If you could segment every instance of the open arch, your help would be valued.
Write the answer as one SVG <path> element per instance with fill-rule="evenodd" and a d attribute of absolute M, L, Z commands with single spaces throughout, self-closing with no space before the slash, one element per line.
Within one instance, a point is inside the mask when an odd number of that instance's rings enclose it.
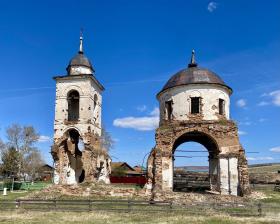
<path fill-rule="evenodd" d="M 68 94 L 67 96 L 68 108 L 68 121 L 77 121 L 79 118 L 79 111 L 80 97 L 79 92 L 75 90 L 71 90 Z"/>
<path fill-rule="evenodd" d="M 77 128 L 77 127 L 73 125 L 69 125 L 69 126 L 64 129 L 63 128 L 63 133 L 64 133 L 68 136 L 69 135 L 69 131 L 72 130 L 74 130 L 79 133 L 81 139 L 82 132 L 81 134 L 81 130 Z"/>
<path fill-rule="evenodd" d="M 68 138 L 67 139 L 67 154 L 69 162 L 69 166 L 67 172 L 67 177 L 68 181 L 67 182 L 71 184 L 75 183 L 79 183 L 83 182 L 84 178 L 84 174 L 82 158 L 82 151 L 80 151 L 84 149 L 79 149 L 80 143 L 81 138 L 79 132 L 75 129 L 69 129 L 66 134 L 67 134 Z"/>
<path fill-rule="evenodd" d="M 174 141 L 172 151 L 173 149 L 173 153 L 179 145 L 183 143 L 192 141 L 195 142 L 199 143 L 205 147 L 209 151 L 214 152 L 218 154 L 219 152 L 219 148 L 217 143 L 215 139 L 208 134 L 204 132 L 194 131 L 190 131 L 182 134 Z"/>
<path fill-rule="evenodd" d="M 78 91 L 81 96 L 85 95 L 85 94 L 82 88 L 78 85 L 77 85 L 71 84 L 73 85 L 70 85 L 66 87 L 65 88 L 62 93 L 63 96 L 67 96 L 69 92 L 74 90 Z"/>
<path fill-rule="evenodd" d="M 172 152 L 173 182 L 173 191 L 196 191 L 213 190 L 217 191 L 219 186 L 218 179 L 218 158 L 219 150 L 218 145 L 214 139 L 206 133 L 196 131 L 192 131 L 183 134 L 178 137 L 173 144 Z M 207 166 L 204 166 L 202 171 L 200 167 L 195 166 L 191 167 L 185 166 L 178 168 L 178 166 L 175 166 L 176 157 L 182 157 L 188 161 L 192 160 L 196 157 L 205 157 L 203 162 L 207 163 L 208 161 L 208 170 L 204 170 Z M 189 143 L 192 142 L 197 143 L 203 146 L 199 150 L 187 149 L 180 149 L 180 146 L 185 143 Z M 181 154 L 178 156 L 177 148 Z"/>

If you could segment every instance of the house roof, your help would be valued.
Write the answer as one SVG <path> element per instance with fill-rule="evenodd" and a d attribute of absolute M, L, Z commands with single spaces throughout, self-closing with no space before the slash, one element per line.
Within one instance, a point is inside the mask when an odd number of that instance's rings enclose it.
<path fill-rule="evenodd" d="M 43 168 L 45 167 L 53 170 L 55 169 L 51 166 L 47 164 L 45 164 L 40 167 Z"/>
<path fill-rule="evenodd" d="M 128 170 L 135 171 L 132 167 L 125 162 L 112 162 L 111 165 L 111 169 L 113 170 L 117 168 L 124 167 L 122 168 L 127 168 Z"/>

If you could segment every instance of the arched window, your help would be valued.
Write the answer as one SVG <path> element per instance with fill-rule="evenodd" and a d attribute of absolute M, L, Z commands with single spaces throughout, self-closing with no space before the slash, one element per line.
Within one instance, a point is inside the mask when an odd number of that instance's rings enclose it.
<path fill-rule="evenodd" d="M 80 97 L 78 91 L 74 90 L 73 90 L 69 92 L 67 97 L 68 105 L 68 120 L 71 121 L 77 121 L 79 118 L 79 99 Z"/>
<path fill-rule="evenodd" d="M 224 115 L 225 113 L 225 100 L 220 98 L 219 101 L 219 113 L 220 115 Z"/>
<path fill-rule="evenodd" d="M 171 120 L 172 118 L 172 114 L 173 110 L 172 105 L 172 101 L 170 100 L 168 101 L 166 101 L 165 104 L 165 108 L 166 118 L 167 120 Z"/>
<path fill-rule="evenodd" d="M 200 99 L 201 101 L 200 97 L 191 97 L 191 114 L 199 114 L 200 112 Z"/>
<path fill-rule="evenodd" d="M 95 111 L 97 105 L 98 99 L 97 95 L 95 93 L 94 98 L 94 104 L 93 111 Z"/>
<path fill-rule="evenodd" d="M 201 93 L 199 91 L 195 90 L 191 92 L 190 97 L 190 114 L 199 114 L 203 111 L 200 110 L 202 110 L 201 105 L 202 107 L 201 103 L 202 99 L 201 97 Z"/>

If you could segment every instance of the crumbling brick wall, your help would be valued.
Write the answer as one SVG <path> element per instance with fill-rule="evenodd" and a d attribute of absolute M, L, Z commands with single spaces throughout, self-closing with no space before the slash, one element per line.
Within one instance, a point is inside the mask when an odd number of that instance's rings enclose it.
<path fill-rule="evenodd" d="M 246 160 L 245 152 L 242 146 L 240 146 L 240 150 L 238 163 L 238 167 L 240 182 L 240 194 L 241 196 L 245 195 L 250 194 L 251 191 L 250 186 L 249 176 L 248 167 L 247 158 Z"/>
<path fill-rule="evenodd" d="M 106 150 L 102 149 L 99 135 L 95 134 L 89 132 L 80 137 L 84 144 L 84 149 L 81 151 L 77 151 L 76 147 L 69 139 L 67 132 L 60 138 L 55 140 L 52 149 L 51 153 L 53 157 L 54 161 L 55 174 L 54 181 L 57 184 L 73 184 L 73 180 L 69 182 L 69 175 L 72 175 L 68 172 L 78 172 L 78 168 L 80 173 L 80 178 L 78 181 L 77 173 L 75 173 L 77 183 L 82 182 L 92 182 L 101 180 L 106 183 L 109 183 L 109 175 L 111 171 L 110 164 L 111 166 L 111 160 Z M 73 161 L 73 157 L 75 162 L 74 167 L 71 167 L 71 158 Z M 101 179 L 101 174 L 103 175 Z"/>

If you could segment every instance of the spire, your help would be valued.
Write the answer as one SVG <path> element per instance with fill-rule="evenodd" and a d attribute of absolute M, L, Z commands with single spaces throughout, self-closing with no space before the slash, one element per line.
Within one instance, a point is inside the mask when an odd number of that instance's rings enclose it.
<path fill-rule="evenodd" d="M 81 29 L 80 34 L 80 40 L 79 53 L 82 54 L 83 54 L 83 29 Z"/>
<path fill-rule="evenodd" d="M 192 50 L 192 54 L 190 63 L 188 65 L 189 69 L 191 67 L 197 67 L 197 63 L 195 61 L 195 52 L 196 51 Z"/>

